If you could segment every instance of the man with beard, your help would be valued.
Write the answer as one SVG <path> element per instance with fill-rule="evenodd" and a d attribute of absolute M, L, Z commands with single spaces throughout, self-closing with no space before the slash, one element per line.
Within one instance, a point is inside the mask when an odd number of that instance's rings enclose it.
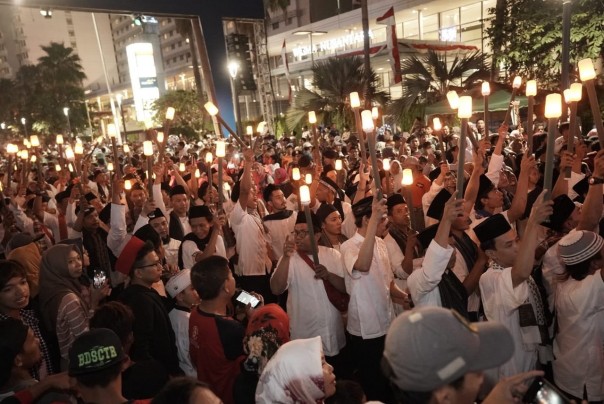
<path fill-rule="evenodd" d="M 387 249 L 381 237 L 385 234 L 388 222 L 386 216 L 387 212 L 386 201 L 367 196 L 352 206 L 357 232 L 348 240 L 342 244 L 340 249 L 346 271 L 345 276 L 346 289 L 350 296 L 348 311 L 347 331 L 349 332 L 352 357 L 356 359 L 360 382 L 369 400 L 378 400 L 391 403 L 390 391 L 387 382 L 380 370 L 380 363 L 384 347 L 385 336 L 394 317 L 392 300 L 402 304 L 408 296 L 398 288 L 394 282 Z"/>
<path fill-rule="evenodd" d="M 478 321 L 478 317 L 480 309 L 480 297 L 478 293 L 478 282 L 488 263 L 488 258 L 465 231 L 469 229 L 470 223 L 467 209 L 464 209 L 462 214 L 458 216 L 451 222 L 450 235 L 450 244 L 455 250 L 456 259 L 454 264 L 451 269 L 465 288 L 468 299 L 467 309 L 469 321 Z M 446 189 L 442 189 L 436 196 L 432 202 L 427 212 L 427 216 L 436 221 L 442 220 L 446 202 L 451 197 L 451 193 Z"/>
<path fill-rule="evenodd" d="M 275 257 L 280 258 L 283 254 L 283 246 L 288 235 L 293 231 L 296 219 L 296 216 L 293 211 L 287 209 L 287 201 L 284 194 L 279 185 L 270 184 L 263 190 L 263 198 L 267 204 L 268 209 L 270 213 L 263 218 L 264 225 L 268 228 L 271 239 L 271 244 L 273 251 Z"/>
<path fill-rule="evenodd" d="M 220 217 L 215 218 L 209 208 L 205 205 L 199 206 L 192 206 L 189 211 L 189 222 L 193 231 L 185 236 L 179 250 L 178 259 L 179 269 L 192 268 L 195 263 L 203 259 L 213 255 L 218 255 L 226 258 L 226 251 L 223 239 L 220 233 L 221 226 L 224 219 Z"/>
<path fill-rule="evenodd" d="M 512 334 L 516 348 L 512 359 L 494 371 L 495 381 L 518 373 L 535 369 L 538 357 L 539 346 L 546 343 L 549 338 L 542 297 L 532 275 L 535 251 L 537 244 L 537 233 L 539 225 L 553 212 L 553 201 L 544 201 L 546 191 L 543 191 L 534 205 L 521 241 L 503 214 L 496 214 L 486 219 L 473 229 L 481 243 L 480 247 L 487 254 L 491 261 L 488 269 L 480 278 L 479 284 L 485 315 L 491 321 L 496 321 L 506 326 Z"/>
<path fill-rule="evenodd" d="M 327 362 L 338 369 L 342 365 L 340 352 L 346 343 L 343 324 L 340 312 L 330 301 L 327 294 L 325 282 L 329 282 L 334 288 L 343 293 L 346 291 L 344 279 L 344 270 L 340 253 L 334 249 L 325 247 L 318 247 L 318 256 L 320 265 L 316 266 L 312 261 L 311 252 L 311 242 L 317 242 L 320 235 L 320 224 L 315 214 L 311 213 L 311 224 L 307 223 L 304 212 L 297 212 L 296 219 L 293 233 L 286 238 L 283 248 L 284 252 L 270 280 L 271 290 L 276 296 L 288 291 L 287 309 L 290 320 L 292 339 L 302 339 L 320 335 L 322 341 L 324 354 Z M 316 240 L 312 241 L 308 230 L 309 226 L 313 226 Z"/>
<path fill-rule="evenodd" d="M 388 234 L 383 238 L 390 258 L 390 267 L 394 275 L 397 286 L 402 290 L 406 290 L 407 286 L 407 279 L 413 270 L 413 258 L 420 258 L 416 249 L 416 234 L 410 227 L 410 219 L 408 207 L 404 197 L 400 194 L 396 193 L 387 198 L 387 206 L 388 218 L 390 225 L 388 229 Z M 396 304 L 395 309 L 398 314 L 402 311 L 402 307 Z"/>
<path fill-rule="evenodd" d="M 245 290 L 258 292 L 263 296 L 266 302 L 273 302 L 275 299 L 270 290 L 269 279 L 269 272 L 272 268 L 272 261 L 269 254 L 270 245 L 268 241 L 268 235 L 258 210 L 258 192 L 252 180 L 252 168 L 254 161 L 254 150 L 247 149 L 243 152 L 244 160 L 244 170 L 239 183 L 235 185 L 231 198 L 236 202 L 230 217 L 230 221 L 236 237 L 236 247 L 238 255 L 238 262 L 234 269 L 237 276 L 238 285 Z"/>

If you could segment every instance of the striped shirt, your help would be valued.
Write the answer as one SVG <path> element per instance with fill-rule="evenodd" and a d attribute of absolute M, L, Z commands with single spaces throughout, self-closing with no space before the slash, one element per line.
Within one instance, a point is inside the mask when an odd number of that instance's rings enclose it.
<path fill-rule="evenodd" d="M 56 331 L 61 358 L 66 361 L 68 360 L 68 352 L 72 344 L 77 337 L 88 330 L 89 320 L 90 313 L 85 309 L 77 295 L 73 293 L 68 293 L 63 298 L 59 306 L 56 324 Z"/>

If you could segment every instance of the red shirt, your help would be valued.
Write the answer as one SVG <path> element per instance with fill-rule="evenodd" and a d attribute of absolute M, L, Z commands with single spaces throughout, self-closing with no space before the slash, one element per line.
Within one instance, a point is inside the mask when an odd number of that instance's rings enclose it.
<path fill-rule="evenodd" d="M 240 366 L 245 357 L 243 351 L 243 340 L 245 333 L 245 328 L 238 322 L 230 317 L 217 315 L 203 312 L 198 309 L 192 311 L 189 322 L 190 352 L 191 360 L 197 371 L 198 380 L 208 383 L 212 390 L 226 404 L 233 404 L 233 384 L 240 371 Z"/>

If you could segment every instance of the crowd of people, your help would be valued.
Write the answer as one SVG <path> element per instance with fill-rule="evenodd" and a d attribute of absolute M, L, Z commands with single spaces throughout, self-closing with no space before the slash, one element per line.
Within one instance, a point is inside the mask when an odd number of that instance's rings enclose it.
<path fill-rule="evenodd" d="M 304 128 L 301 134 L 243 136 L 242 144 L 228 140 L 225 157 L 215 155 L 219 137 L 210 136 L 193 142 L 171 136 L 150 155 L 141 142 L 118 145 L 102 140 L 70 146 L 47 136 L 42 142 L 25 142 L 2 149 L 0 300 L 0 402 L 5 403 L 303 403 L 430 403 L 519 403 L 533 378 L 545 378 L 571 399 L 604 402 L 604 334 L 603 205 L 604 155 L 595 132 L 572 134 L 567 122 L 546 131 L 536 123 L 530 151 L 522 127 L 510 131 L 506 124 L 491 134 L 480 119 L 467 128 L 476 141 L 461 145 L 458 127 L 445 126 L 437 132 L 418 117 L 408 133 L 382 126 L 373 140 L 336 125 Z M 546 137 L 556 136 L 552 189 L 544 189 Z M 145 140 L 156 140 L 152 129 Z"/>

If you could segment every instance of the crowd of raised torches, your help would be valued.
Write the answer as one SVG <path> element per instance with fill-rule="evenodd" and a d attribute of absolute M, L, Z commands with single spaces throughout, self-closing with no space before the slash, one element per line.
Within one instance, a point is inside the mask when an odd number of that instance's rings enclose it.
<path fill-rule="evenodd" d="M 582 88 L 586 88 L 601 147 L 604 147 L 604 129 L 594 84 L 596 73 L 591 59 L 584 59 L 578 63 L 581 83 L 574 83 L 564 91 L 564 101 L 570 110 L 569 120 L 570 128 L 568 151 L 573 152 L 573 139 L 578 130 L 577 119 L 577 103 L 581 100 Z M 376 137 L 375 129 L 379 118 L 379 107 L 361 111 L 361 101 L 358 92 L 352 92 L 348 98 L 354 114 L 362 162 L 367 167 L 367 153 L 370 158 L 376 193 L 380 199 L 383 195 L 375 147 Z M 473 115 L 471 96 L 460 96 L 454 91 L 449 91 L 446 95 L 450 108 L 457 111 L 457 116 L 461 122 L 461 134 L 458 145 L 457 190 L 463 190 L 465 157 L 464 151 L 468 137 L 475 149 L 479 144 L 468 127 L 468 121 Z M 548 119 L 548 130 L 544 176 L 544 188 L 551 191 L 553 171 L 555 131 L 559 119 L 563 114 L 563 96 L 559 92 L 546 95 L 544 116 Z M 41 164 L 39 154 L 40 143 L 37 135 L 25 136 L 23 149 L 14 144 L 7 144 L 9 187 L 12 169 L 17 169 L 15 158 L 23 163 L 23 183 L 30 163 Z M 80 138 L 72 145 L 65 142 L 62 135 L 56 135 L 59 160 L 55 170 L 67 169 L 79 177 L 84 148 Z M 313 260 L 318 264 L 318 256 L 310 214 L 312 174 L 306 174 L 303 183 L 299 168 L 292 169 L 292 180 L 299 184 L 299 203 L 306 213 L 309 233 L 311 239 Z M 219 133 L 219 137 L 215 142 L 215 157 L 208 151 L 204 157 L 207 169 L 208 181 L 212 181 L 211 165 L 216 156 L 218 165 L 218 190 L 223 190 L 223 160 L 226 155 L 226 142 Z M 530 154 L 533 148 L 533 118 L 534 98 L 537 94 L 537 80 L 527 80 L 525 93 L 528 99 L 527 148 Z M 159 163 L 163 163 L 165 146 L 175 112 L 174 108 L 170 107 L 166 110 L 163 131 L 158 131 L 154 140 L 157 146 Z M 218 109 L 211 101 L 203 106 L 209 114 L 219 122 L 239 144 L 242 149 L 249 146 L 222 118 Z M 153 166 L 155 153 L 153 139 L 143 141 L 143 152 L 147 160 L 147 175 L 150 199 L 152 197 Z M 107 165 L 108 171 L 113 172 L 115 163 L 116 174 L 121 175 L 118 161 L 117 128 L 113 122 L 107 125 L 107 134 L 111 142 L 114 160 Z M 408 201 L 409 207 L 413 205 L 411 187 L 414 181 L 412 170 L 407 168 L 402 171 L 402 189 Z M 308 121 L 311 126 L 315 158 L 320 158 L 318 143 L 317 120 L 315 111 L 309 111 Z M 507 125 L 510 118 L 512 104 L 522 84 L 522 77 L 516 76 L 513 81 L 510 102 L 502 125 Z M 485 126 L 489 128 L 489 106 L 490 84 L 483 81 L 481 91 L 483 97 Z M 443 126 L 440 118 L 434 117 L 433 124 L 434 133 L 438 136 Z M 343 169 L 342 159 L 336 159 L 335 168 L 339 176 Z M 102 141 L 102 137 L 95 141 L 90 152 L 84 159 L 88 158 Z M 386 158 L 381 162 L 386 173 L 390 168 L 390 161 Z M 253 126 L 247 126 L 246 133 L 252 140 L 254 136 Z M 256 135 L 263 133 L 265 123 L 261 122 L 257 127 Z M 125 142 L 122 146 L 124 154 L 129 155 L 131 149 Z M 132 183 L 126 179 L 125 190 L 131 189 Z M 223 192 L 218 192 L 221 206 L 223 202 Z M 440 142 L 444 152 L 445 143 L 441 135 Z M 185 171 L 185 165 L 181 163 L 178 171 Z M 195 173 L 196 178 L 200 177 L 199 168 Z M 364 148 L 368 144 L 369 154 Z M 458 192 L 457 198 L 464 197 Z"/>
<path fill-rule="evenodd" d="M 577 119 L 577 105 L 582 96 L 582 87 L 586 87 L 594 121 L 599 138 L 600 146 L 604 148 L 604 127 L 594 86 L 595 70 L 591 59 L 584 59 L 578 63 L 581 83 L 574 83 L 561 94 L 555 93 L 546 95 L 544 116 L 548 119 L 548 131 L 544 175 L 544 188 L 551 194 L 554 163 L 554 145 L 558 121 L 563 114 L 564 102 L 570 110 L 569 119 L 570 133 L 567 147 L 569 152 L 573 152 L 574 137 L 578 130 Z M 362 161 L 366 168 L 367 164 L 365 145 L 367 143 L 378 199 L 383 196 L 377 162 L 375 129 L 379 115 L 377 107 L 361 111 L 359 94 L 353 91 L 349 98 L 355 119 Z M 459 149 L 457 169 L 457 198 L 463 198 L 461 192 L 465 178 L 465 154 L 466 140 L 470 140 L 475 150 L 478 149 L 478 143 L 472 132 L 468 130 L 468 120 L 473 116 L 472 100 L 471 96 L 460 96 L 454 91 L 449 91 L 446 96 L 452 110 L 456 110 L 461 123 L 461 133 L 458 145 Z M 537 80 L 527 80 L 525 93 L 528 101 L 527 140 L 527 150 L 530 155 L 533 151 L 533 121 L 534 101 L 537 94 Z M 411 187 L 414 181 L 412 169 L 406 168 L 402 174 L 401 189 L 407 200 L 408 206 L 413 206 Z M 510 120 L 512 107 L 517 93 L 522 85 L 522 77 L 516 76 L 513 81 L 509 104 L 502 126 L 507 126 Z M 484 105 L 484 121 L 487 129 L 489 126 L 489 106 L 490 84 L 483 81 L 481 89 Z M 311 201 L 309 185 L 302 185 L 299 190 L 300 200 L 306 212 Z M 438 136 L 443 126 L 439 117 L 435 117 L 433 121 L 434 132 Z M 381 165 L 387 177 L 390 166 L 390 159 L 384 159 Z M 294 181 L 300 181 L 300 170 L 295 167 L 291 176 Z M 312 225 L 308 224 L 308 230 L 312 244 L 315 244 Z M 308 122 L 314 125 L 316 121 L 315 112 L 310 112 Z M 336 160 L 335 170 L 339 173 L 342 169 L 342 160 Z M 444 160 L 445 142 L 441 135 L 440 141 Z M 313 255 L 317 264 L 316 245 L 313 245 Z M 570 176 L 570 169 L 565 172 L 566 179 Z M 312 179 L 306 178 L 306 183 L 310 184 Z M 411 219 L 411 229 L 416 227 Z M 307 224 L 311 222 L 308 212 Z"/>

